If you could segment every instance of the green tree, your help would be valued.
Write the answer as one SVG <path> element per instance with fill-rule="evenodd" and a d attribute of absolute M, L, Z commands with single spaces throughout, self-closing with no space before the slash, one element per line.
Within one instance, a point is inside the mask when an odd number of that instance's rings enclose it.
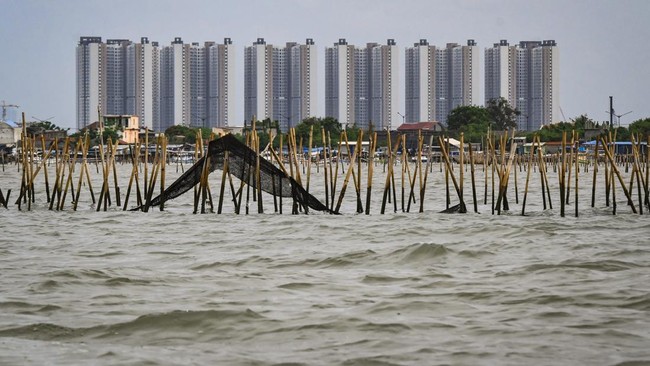
<path fill-rule="evenodd" d="M 447 126 L 449 130 L 456 131 L 461 131 L 466 125 L 475 124 L 482 125 L 486 123 L 489 125 L 490 121 L 490 116 L 486 109 L 481 106 L 460 106 L 453 109 L 449 115 L 447 121 Z"/>
<path fill-rule="evenodd" d="M 503 130 L 517 127 L 516 118 L 522 113 L 511 106 L 504 97 L 497 98 L 488 100 L 485 107 L 490 117 L 493 129 L 498 130 Z"/>
<path fill-rule="evenodd" d="M 322 136 L 322 129 L 324 129 L 327 136 L 328 132 L 333 143 L 331 144 L 338 143 L 339 137 L 342 130 L 341 124 L 335 119 L 331 117 L 320 118 L 314 117 L 310 117 L 305 119 L 295 127 L 296 139 L 299 140 L 302 136 L 303 144 L 307 144 L 311 128 L 313 127 L 313 140 L 312 142 L 313 146 L 323 145 Z"/>
<path fill-rule="evenodd" d="M 635 134 L 640 134 L 642 141 L 646 141 L 650 135 L 650 118 L 646 118 L 644 119 L 640 119 L 634 122 L 629 125 L 629 129 L 630 133 Z"/>

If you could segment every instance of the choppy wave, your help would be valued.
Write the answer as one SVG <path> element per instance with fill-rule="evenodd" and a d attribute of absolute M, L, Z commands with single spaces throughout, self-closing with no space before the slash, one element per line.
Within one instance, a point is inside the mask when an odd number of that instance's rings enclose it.
<path fill-rule="evenodd" d="M 170 212 L 139 214 L 116 212 L 77 214 L 65 212 L 2 212 L 4 240 L 0 244 L 0 364 L 161 364 L 326 365 L 495 364 L 641 365 L 650 363 L 650 276 L 650 249 L 646 243 L 650 226 L 647 216 L 624 214 L 613 219 L 609 210 L 585 208 L 583 216 L 560 218 L 556 212 L 531 212 L 525 218 L 513 212 L 499 216 L 488 214 L 489 206 L 479 206 L 483 214 L 441 215 L 433 208 L 423 214 L 351 215 L 340 217 L 321 215 L 192 215 L 190 206 L 170 207 Z"/>

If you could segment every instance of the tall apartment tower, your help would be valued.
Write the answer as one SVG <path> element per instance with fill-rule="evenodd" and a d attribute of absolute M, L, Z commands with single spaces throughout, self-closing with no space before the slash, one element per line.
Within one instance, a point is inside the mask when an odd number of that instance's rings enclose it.
<path fill-rule="evenodd" d="M 358 48 L 347 44 L 346 39 L 340 39 L 333 47 L 326 48 L 326 73 L 325 77 L 326 105 L 326 116 L 335 118 L 345 127 L 354 125 L 362 129 L 370 129 L 370 123 L 375 130 L 397 127 L 401 122 L 399 114 L 399 58 L 397 45 L 393 39 L 388 39 L 386 46 L 375 43 L 368 43 L 365 48 Z"/>
<path fill-rule="evenodd" d="M 313 39 L 307 39 L 304 45 L 293 42 L 286 43 L 285 47 L 275 47 L 271 45 L 267 45 L 263 38 L 258 38 L 254 45 L 245 48 L 245 120 L 249 121 L 254 118 L 261 120 L 268 118 L 279 123 L 281 131 L 286 131 L 299 123 L 305 118 L 314 116 L 316 111 L 316 56 L 317 52 L 314 44 Z"/>
<path fill-rule="evenodd" d="M 357 56 L 355 51 L 355 47 L 347 43 L 346 39 L 342 38 L 331 47 L 327 47 L 325 51 L 325 116 L 337 119 L 345 129 L 355 124 L 355 91 L 356 77 L 355 60 Z"/>
<path fill-rule="evenodd" d="M 170 46 L 163 47 L 161 54 L 161 88 L 160 92 L 161 100 L 161 116 L 159 130 L 163 131 L 168 128 L 175 125 L 189 125 L 190 112 L 189 83 L 189 45 L 184 44 L 180 37 L 176 37 Z"/>
<path fill-rule="evenodd" d="M 281 125 L 290 128 L 296 125 L 306 118 L 315 116 L 317 108 L 317 75 L 316 71 L 317 63 L 317 51 L 313 39 L 308 38 L 304 45 L 293 43 L 286 44 L 288 86 L 287 90 L 288 110 L 284 115 L 276 116 Z"/>
<path fill-rule="evenodd" d="M 170 46 L 163 47 L 161 54 L 161 87 L 160 91 L 161 101 L 161 116 L 160 131 L 174 125 L 184 125 L 194 127 L 221 127 L 226 126 L 232 121 L 234 85 L 233 75 L 234 69 L 234 49 L 230 38 L 224 38 L 224 45 L 212 42 L 184 44 L 180 37 L 176 37 Z"/>
<path fill-rule="evenodd" d="M 559 68 L 557 44 L 554 40 L 536 41 L 522 41 L 516 46 L 510 46 L 505 39 L 491 48 L 485 50 L 485 101 L 501 97 L 507 99 L 511 106 L 516 107 L 521 113 L 517 118 L 517 129 L 524 131 L 532 131 L 559 119 Z"/>
<path fill-rule="evenodd" d="M 77 114 L 77 129 L 81 130 L 90 124 L 98 120 L 98 110 L 101 111 L 105 108 L 106 102 L 106 86 L 105 47 L 102 41 L 101 37 L 81 37 L 76 50 Z"/>
<path fill-rule="evenodd" d="M 419 43 L 415 43 L 414 46 L 406 49 L 405 60 L 405 106 L 404 121 L 410 123 L 436 120 L 435 113 L 436 87 L 436 47 L 430 45 L 426 39 L 420 39 Z"/>
<path fill-rule="evenodd" d="M 234 121 L 234 108 L 231 107 L 231 103 L 234 103 L 235 83 L 235 56 L 236 52 L 230 38 L 225 38 L 223 44 L 206 43 L 208 62 L 208 100 L 207 123 L 208 127 L 226 127 L 231 125 Z"/>
<path fill-rule="evenodd" d="M 408 122 L 437 121 L 446 124 L 449 113 L 456 107 L 477 104 L 480 98 L 479 75 L 479 51 L 475 41 L 470 39 L 465 46 L 454 43 L 448 43 L 444 49 L 429 45 L 426 39 L 421 39 L 419 43 L 406 50 L 406 68 L 405 72 L 406 80 L 405 86 L 406 106 L 404 120 Z"/>
<path fill-rule="evenodd" d="M 244 118 L 246 122 L 250 121 L 254 118 L 261 120 L 268 118 L 272 118 L 273 82 L 273 69 L 272 65 L 273 55 L 273 47 L 267 44 L 263 38 L 258 38 L 252 45 L 245 48 L 244 59 L 245 74 L 244 97 Z"/>
<path fill-rule="evenodd" d="M 160 50 L 158 42 L 150 42 L 147 37 L 142 37 L 140 43 L 130 44 L 127 48 L 127 60 L 125 105 L 127 114 L 139 116 L 140 126 L 152 129 L 159 130 L 160 122 Z"/>
<path fill-rule="evenodd" d="M 212 42 L 185 44 L 179 36 L 170 45 L 161 48 L 157 42 L 150 42 L 147 37 L 142 37 L 139 44 L 123 39 L 111 39 L 103 43 L 100 37 L 81 37 L 77 50 L 77 124 L 80 129 L 97 120 L 97 110 L 102 114 L 129 114 L 138 116 L 142 127 L 147 127 L 157 131 L 162 131 L 171 126 L 179 124 L 196 127 L 209 127 L 226 126 L 231 118 L 234 88 L 234 80 L 231 76 L 234 72 L 234 53 L 231 40 L 227 37 L 222 46 Z"/>
<path fill-rule="evenodd" d="M 118 115 L 116 114 L 124 114 L 126 106 L 125 102 L 126 98 L 127 55 L 127 48 L 131 45 L 131 41 L 124 39 L 108 39 L 103 48 L 105 52 L 106 86 L 106 105 L 103 112 L 106 114 Z"/>
<path fill-rule="evenodd" d="M 386 45 L 373 45 L 366 48 L 370 56 L 369 61 L 368 85 L 369 89 L 369 108 L 370 114 L 367 120 L 358 120 L 361 128 L 368 129 L 372 123 L 374 130 L 381 130 L 387 128 L 396 128 L 401 124 L 402 120 L 399 113 L 401 107 L 399 103 L 399 51 L 394 39 L 388 39 Z"/>

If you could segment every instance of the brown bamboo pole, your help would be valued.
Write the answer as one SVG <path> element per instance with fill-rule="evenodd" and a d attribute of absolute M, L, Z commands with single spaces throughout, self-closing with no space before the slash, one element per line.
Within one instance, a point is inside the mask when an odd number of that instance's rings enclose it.
<path fill-rule="evenodd" d="M 68 189 L 72 189 L 71 193 L 74 201 L 74 192 L 73 177 L 76 164 L 77 157 L 79 153 L 82 146 L 77 143 L 75 147 L 75 155 L 71 162 L 69 161 L 71 160 L 69 156 L 65 157 L 68 163 L 68 176 L 61 201 L 58 210 L 61 211 L 63 210 L 65 203 L 65 199 L 67 195 Z"/>
<path fill-rule="evenodd" d="M 633 213 L 637 213 L 635 206 L 630 194 L 625 185 L 621 175 L 616 166 L 614 163 L 614 159 L 609 149 L 606 149 L 606 155 L 612 166 L 612 174 L 615 174 L 619 181 L 627 199 L 628 199 L 628 203 L 632 209 Z"/>
<path fill-rule="evenodd" d="M 500 177 L 500 185 L 499 194 L 497 202 L 497 207 L 500 208 L 501 206 L 501 202 L 506 199 L 507 186 L 509 181 L 510 173 L 514 160 L 517 144 L 513 141 L 511 144 L 511 148 L 507 164 L 504 168 L 502 173 Z M 509 210 L 509 206 L 505 205 L 504 210 Z M 505 142 L 506 138 L 504 138 L 503 141 L 505 151 Z M 501 159 L 505 160 L 505 153 Z M 514 138 L 514 130 L 512 135 Z"/>
<path fill-rule="evenodd" d="M 261 164 L 260 159 L 261 159 L 259 151 L 260 147 L 260 142 L 259 137 L 255 131 L 255 141 L 256 163 L 255 174 L 256 178 L 257 196 L 258 209 L 258 213 L 261 214 L 264 212 L 262 199 L 261 176 Z"/>
<path fill-rule="evenodd" d="M 149 188 L 148 180 L 149 180 L 148 166 L 149 160 L 149 136 L 148 127 L 145 127 L 145 143 L 143 167 L 143 173 L 144 177 L 143 186 L 143 193 L 145 197 L 145 201 L 149 194 L 148 190 Z M 195 162 L 196 160 L 196 144 L 195 147 Z"/>
<path fill-rule="evenodd" d="M 380 211 L 381 215 L 385 213 L 385 208 L 387 199 L 389 195 L 393 165 L 392 159 L 393 159 L 392 149 L 391 138 L 390 130 L 387 130 L 388 162 L 388 169 L 385 180 L 384 189 L 382 200 L 382 203 Z"/>
<path fill-rule="evenodd" d="M 49 204 L 50 200 L 50 191 L 48 179 L 48 173 L 46 165 L 45 167 L 45 163 L 48 159 L 49 161 L 49 156 L 52 150 L 52 148 L 51 148 L 48 153 L 46 157 L 45 154 L 44 157 L 42 161 L 43 165 L 44 178 L 46 193 L 47 201 Z M 45 137 L 42 133 L 41 136 L 41 142 L 43 154 L 46 150 Z M 4 168 L 4 163 L 3 166 Z M 38 169 L 37 172 L 38 174 Z"/>
<path fill-rule="evenodd" d="M 165 203 L 166 199 L 165 194 L 165 179 L 166 175 L 167 155 L 167 139 L 164 133 L 161 137 L 161 143 L 160 174 L 160 196 L 161 198 L 159 208 L 160 211 L 164 211 Z M 118 191 L 117 184 L 117 178 L 115 181 L 116 191 L 116 195 Z M 119 195 L 117 201 L 119 206 Z"/>
<path fill-rule="evenodd" d="M 322 146 L 323 150 L 323 172 L 324 184 L 325 198 L 326 202 L 325 203 L 326 207 L 329 207 L 329 198 L 330 194 L 329 190 L 328 171 L 327 160 L 328 162 L 328 156 L 326 148 L 326 138 L 325 129 L 321 127 L 321 137 L 323 142 Z M 309 153 L 310 157 L 311 162 L 311 149 Z"/>
<path fill-rule="evenodd" d="M 358 154 L 357 159 L 357 171 L 358 173 L 355 180 L 356 184 L 355 185 L 356 190 L 357 206 L 357 213 L 364 213 L 361 198 L 361 178 L 362 172 L 361 168 L 362 154 Z M 360 132 L 358 140 L 357 147 L 360 150 L 362 150 L 362 145 L 363 141 L 362 137 L 362 133 Z M 354 170 L 353 172 L 353 179 L 354 177 Z"/>
<path fill-rule="evenodd" d="M 633 171 L 632 176 L 637 179 L 637 192 L 639 204 L 639 214 L 643 216 L 643 203 L 642 188 L 644 184 L 642 175 L 640 174 L 639 155 L 639 148 L 637 144 L 633 133 L 631 136 L 633 159 Z M 630 192 L 632 192 L 632 188 L 630 188 Z"/>
<path fill-rule="evenodd" d="M 405 212 L 405 174 L 408 167 L 408 161 L 407 152 L 408 150 L 406 146 L 406 135 L 402 135 L 402 158 L 401 181 L 401 204 L 402 212 Z"/>
<path fill-rule="evenodd" d="M 355 148 L 354 152 L 351 157 L 350 164 L 348 164 L 348 167 L 344 181 L 340 191 L 334 213 L 339 213 L 340 208 L 351 176 L 354 168 L 354 162 L 358 154 L 359 149 Z M 350 149 L 348 141 L 346 132 L 343 132 L 345 136 L 346 148 L 349 156 Z"/>
<path fill-rule="evenodd" d="M 650 135 L 647 136 L 646 152 L 647 154 L 645 162 L 645 174 L 646 172 L 645 179 L 646 184 L 645 187 L 645 197 L 644 201 L 647 206 L 647 207 L 650 211 Z"/>
<path fill-rule="evenodd" d="M 565 201 L 564 190 L 566 175 L 566 131 L 562 131 L 562 164 L 560 167 L 560 173 L 559 177 L 560 183 L 560 216 L 564 218 L 564 211 Z"/>
<path fill-rule="evenodd" d="M 531 145 L 531 149 L 529 152 L 528 164 L 527 165 L 526 179 L 524 191 L 524 195 L 522 205 L 522 216 L 526 215 L 525 214 L 525 209 L 527 197 L 530 178 L 531 173 L 534 154 L 533 153 L 535 149 L 536 136 L 535 134 L 533 138 L 533 142 Z"/>
<path fill-rule="evenodd" d="M 366 201 L 365 214 L 368 215 L 370 214 L 370 209 L 372 186 L 373 171 L 374 163 L 373 165 L 377 139 L 377 134 L 376 132 L 371 136 L 370 142 L 368 162 L 368 171 L 367 186 Z"/>
<path fill-rule="evenodd" d="M 574 153 L 575 162 L 574 160 L 575 166 L 575 184 L 576 182 L 574 196 L 573 201 L 574 199 L 575 213 L 575 217 L 578 217 L 578 175 L 580 168 L 578 162 L 578 150 L 576 145 L 575 150 L 575 155 Z M 578 141 L 578 133 L 574 131 L 573 133 L 575 137 L 573 139 L 577 145 Z"/>
<path fill-rule="evenodd" d="M 227 149 L 224 154 L 224 163 L 222 173 L 222 177 L 220 187 L 219 199 L 217 213 L 220 214 L 222 213 L 223 202 L 224 194 L 225 194 L 226 178 L 228 176 L 229 166 L 229 152 Z M 271 149 L 272 151 L 272 146 Z"/>
<path fill-rule="evenodd" d="M 593 170 L 592 187 L 592 191 L 591 208 L 595 207 L 595 200 L 596 184 L 597 180 L 598 164 L 598 151 L 600 139 L 596 139 L 596 142 L 594 152 L 594 158 L 593 156 L 594 162 Z"/>
<path fill-rule="evenodd" d="M 475 164 L 473 152 L 473 148 L 471 143 L 469 143 L 469 154 L 470 162 L 471 184 L 472 188 L 473 204 L 474 212 L 478 214 L 478 209 L 477 194 L 476 190 L 475 173 Z"/>
<path fill-rule="evenodd" d="M 460 143 L 458 157 L 458 161 L 460 169 L 458 173 L 458 184 L 460 187 L 459 192 L 460 190 L 461 201 L 465 198 L 464 186 L 465 178 L 464 180 L 465 174 L 465 133 L 461 132 L 460 135 Z"/>
<path fill-rule="evenodd" d="M 338 179 L 339 171 L 339 167 L 340 165 L 343 170 L 341 155 L 342 137 L 342 133 L 341 133 L 339 138 L 338 145 L 338 150 L 334 174 L 333 175 L 333 179 L 331 193 L 330 192 L 331 198 L 331 205 L 330 210 L 333 211 L 335 202 L 335 196 Z"/>
<path fill-rule="evenodd" d="M 452 168 L 450 168 L 449 154 L 443 142 L 442 137 L 439 137 L 439 141 L 441 148 L 442 154 L 444 158 L 447 168 L 457 194 L 460 201 L 460 211 L 458 212 L 465 213 L 466 209 L 465 203 L 461 194 L 459 185 L 456 179 Z"/>
<path fill-rule="evenodd" d="M 311 162 L 312 158 L 311 158 L 313 142 L 313 125 L 311 125 L 310 128 L 308 143 L 308 155 L 306 179 L 306 184 L 305 189 L 308 193 L 310 190 L 310 186 L 311 166 Z"/>
<path fill-rule="evenodd" d="M 427 164 L 424 170 L 423 184 L 421 185 L 420 192 L 420 213 L 424 212 L 424 200 L 429 171 L 432 170 L 432 147 L 433 135 L 430 135 L 429 142 L 428 147 L 429 145 L 429 152 L 427 158 Z"/>

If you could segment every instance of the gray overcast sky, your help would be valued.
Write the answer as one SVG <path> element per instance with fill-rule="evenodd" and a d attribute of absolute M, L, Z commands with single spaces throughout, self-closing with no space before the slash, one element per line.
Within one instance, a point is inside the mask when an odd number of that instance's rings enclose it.
<path fill-rule="evenodd" d="M 324 114 L 324 48 L 345 37 L 352 44 L 361 46 L 368 42 L 385 43 L 387 38 L 394 38 L 402 50 L 400 61 L 403 75 L 404 48 L 425 37 L 433 45 L 442 46 L 450 42 L 464 44 L 469 39 L 475 39 L 482 50 L 503 38 L 514 44 L 522 40 L 557 40 L 560 56 L 560 106 L 567 120 L 585 114 L 596 120 L 608 120 L 609 95 L 613 96 L 616 113 L 634 112 L 621 118 L 621 124 L 626 125 L 638 119 L 650 117 L 650 45 L 650 0 L 546 0 L 542 1 L 508 0 L 445 0 L 241 0 L 235 1 L 199 0 L 0 0 L 0 100 L 19 105 L 29 121 L 32 116 L 41 119 L 51 118 L 54 123 L 63 127 L 74 127 L 76 122 L 75 49 L 80 36 L 100 36 L 104 39 L 123 38 L 138 41 L 143 36 L 167 46 L 177 35 L 187 42 L 221 41 L 230 36 L 237 48 L 237 121 L 243 117 L 243 48 L 262 36 L 268 43 L 281 45 L 289 41 L 303 42 L 312 37 L 318 47 L 319 97 L 319 115 Z M 403 77 L 399 95 L 403 103 Z"/>

